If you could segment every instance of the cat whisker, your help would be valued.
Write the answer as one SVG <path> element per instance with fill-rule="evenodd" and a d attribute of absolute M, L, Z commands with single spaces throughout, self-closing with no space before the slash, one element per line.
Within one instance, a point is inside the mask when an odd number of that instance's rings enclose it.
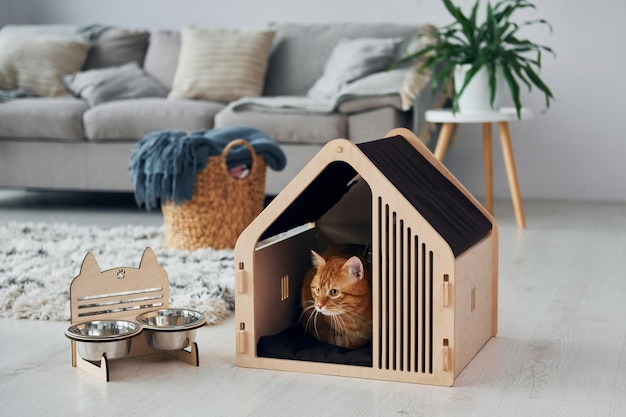
<path fill-rule="evenodd" d="M 356 316 L 356 318 L 361 319 L 361 317 L 360 316 L 353 313 L 347 312 L 343 312 L 343 316 L 347 317 L 353 323 L 351 324 L 357 325 L 358 323 L 354 316 Z"/>
<path fill-rule="evenodd" d="M 308 314 L 308 316 L 307 321 L 304 327 L 305 327 L 305 330 L 308 330 L 311 325 L 312 323 L 314 328 L 316 329 L 316 315 L 317 317 L 316 311 L 313 311 Z M 310 310 L 310 308 L 306 310 Z"/>
<path fill-rule="evenodd" d="M 342 315 L 341 319 L 341 323 L 342 327 L 346 333 L 348 331 L 348 327 L 346 321 L 345 323 L 345 318 L 351 318 L 345 315 Z"/>
<path fill-rule="evenodd" d="M 336 334 L 340 335 L 346 331 L 346 327 L 344 322 L 340 315 L 331 316 L 333 317 L 333 324 L 336 329 L 337 329 Z"/>
<path fill-rule="evenodd" d="M 317 339 L 321 340 L 321 338 L 318 331 L 317 324 L 317 320 L 319 313 L 316 309 L 313 314 L 314 315 L 314 319 L 313 323 L 316 336 L 317 336 Z"/>
<path fill-rule="evenodd" d="M 307 320 L 304 325 L 305 333 L 307 331 L 311 332 L 309 329 L 312 324 L 312 327 L 316 334 L 318 339 L 320 339 L 319 333 L 317 327 L 317 320 L 319 312 L 315 308 L 313 300 L 306 301 L 312 303 L 312 305 L 303 310 L 302 314 L 300 315 L 300 321 L 304 315 L 307 314 Z"/>
<path fill-rule="evenodd" d="M 308 300 L 306 301 L 307 305 L 309 302 L 311 305 L 303 310 L 299 317 L 298 322 L 302 322 L 301 321 L 303 317 L 307 312 L 308 311 L 315 308 L 314 304 L 314 300 Z"/>

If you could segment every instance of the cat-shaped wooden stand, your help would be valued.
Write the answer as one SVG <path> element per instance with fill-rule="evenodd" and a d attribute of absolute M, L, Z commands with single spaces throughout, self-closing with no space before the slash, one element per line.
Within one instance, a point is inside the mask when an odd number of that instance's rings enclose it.
<path fill-rule="evenodd" d="M 95 320 L 104 320 L 117 319 L 134 321 L 137 316 L 143 312 L 158 309 L 169 308 L 169 284 L 167 272 L 160 266 L 153 250 L 147 246 L 142 256 L 139 267 L 120 267 L 101 271 L 94 255 L 90 252 L 84 258 L 79 275 L 74 278 L 70 287 L 71 324 Z M 128 358 L 160 353 L 165 353 L 196 366 L 199 364 L 197 343 L 190 345 L 191 350 L 162 351 L 154 349 L 147 345 L 144 336 L 140 334 L 133 338 Z M 80 357 L 77 351 L 76 340 L 71 340 L 72 366 L 82 369 L 104 381 L 109 381 L 109 362 L 104 354 L 99 363 L 88 361 Z"/>

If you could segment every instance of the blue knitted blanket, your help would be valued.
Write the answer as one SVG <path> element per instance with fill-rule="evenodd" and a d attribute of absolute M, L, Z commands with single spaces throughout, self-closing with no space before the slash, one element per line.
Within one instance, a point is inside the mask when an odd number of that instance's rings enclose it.
<path fill-rule="evenodd" d="M 260 130 L 245 126 L 232 127 L 193 132 L 189 134 L 179 130 L 158 131 L 144 136 L 136 145 L 131 156 L 129 166 L 135 190 L 135 198 L 138 205 L 143 205 L 149 210 L 157 208 L 168 200 L 172 200 L 176 204 L 192 199 L 197 173 L 206 167 L 209 157 L 221 155 L 226 145 L 233 140 L 241 138 L 248 141 L 257 154 L 264 157 L 267 166 L 279 172 L 286 166 L 286 157 L 276 142 Z M 230 167 L 243 164 L 250 165 L 252 161 L 249 150 L 244 145 L 230 150 L 227 157 L 227 165 Z"/>

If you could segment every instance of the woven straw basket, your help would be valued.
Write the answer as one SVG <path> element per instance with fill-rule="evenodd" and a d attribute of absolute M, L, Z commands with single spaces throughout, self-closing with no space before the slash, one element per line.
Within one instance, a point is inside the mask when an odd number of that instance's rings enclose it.
<path fill-rule="evenodd" d="M 207 167 L 197 174 L 192 200 L 176 205 L 170 200 L 161 206 L 164 219 L 164 243 L 166 247 L 180 249 L 193 250 L 206 247 L 219 248 L 234 248 L 237 238 L 252 220 L 262 211 L 264 204 L 266 165 L 265 158 L 257 155 L 250 144 L 242 139 L 235 139 L 224 148 L 222 155 L 209 157 Z M 250 172 L 245 178 L 238 179 L 231 176 L 226 165 L 226 159 L 229 152 L 233 147 L 242 145 L 248 147 L 252 157 Z"/>

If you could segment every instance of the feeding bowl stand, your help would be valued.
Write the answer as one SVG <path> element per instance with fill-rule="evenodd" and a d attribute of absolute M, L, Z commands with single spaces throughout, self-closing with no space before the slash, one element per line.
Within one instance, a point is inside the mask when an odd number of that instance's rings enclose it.
<path fill-rule="evenodd" d="M 70 286 L 71 324 L 95 320 L 123 320 L 134 321 L 138 314 L 146 311 L 169 308 L 169 284 L 167 272 L 160 266 L 152 249 L 148 246 L 143 253 L 139 268 L 129 267 L 120 267 L 101 271 L 93 254 L 89 253 L 84 258 L 79 275 L 74 278 Z M 164 353 L 195 366 L 199 366 L 199 359 L 197 343 L 193 342 L 186 348 L 178 350 L 160 350 L 150 347 L 141 333 L 133 337 L 130 350 L 126 358 Z M 90 361 L 82 358 L 78 352 L 77 340 L 71 339 L 71 348 L 72 366 L 83 370 L 104 381 L 110 381 L 110 369 L 109 360 L 104 353 L 99 361 Z"/>

